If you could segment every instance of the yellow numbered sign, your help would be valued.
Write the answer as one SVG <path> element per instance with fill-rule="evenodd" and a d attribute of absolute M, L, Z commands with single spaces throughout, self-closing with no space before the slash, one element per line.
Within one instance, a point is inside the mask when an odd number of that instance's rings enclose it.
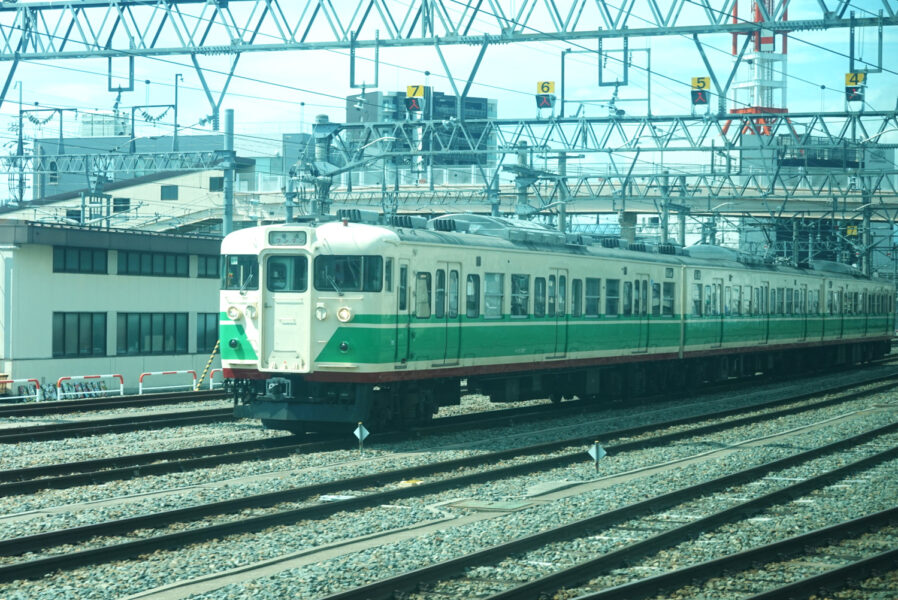
<path fill-rule="evenodd" d="M 862 72 L 854 72 L 850 73 L 845 73 L 845 86 L 853 86 L 864 85 L 866 76 L 866 73 Z"/>
<path fill-rule="evenodd" d="M 692 89 L 708 89 L 710 84 L 710 77 L 693 77 L 691 81 L 692 81 Z"/>
<path fill-rule="evenodd" d="M 555 85 L 555 81 L 539 81 L 537 87 L 537 94 L 554 94 Z"/>
<path fill-rule="evenodd" d="M 417 97 L 421 98 L 424 97 L 424 92 L 425 86 L 419 85 L 412 85 L 407 87 L 407 92 L 406 97 L 412 98 L 413 97 Z"/>
<path fill-rule="evenodd" d="M 846 236 L 857 236 L 858 234 L 858 227 L 856 226 L 847 226 L 846 229 Z"/>

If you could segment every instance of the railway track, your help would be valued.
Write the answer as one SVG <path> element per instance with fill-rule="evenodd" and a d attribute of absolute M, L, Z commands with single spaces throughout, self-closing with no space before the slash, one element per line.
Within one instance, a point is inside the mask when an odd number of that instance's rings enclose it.
<path fill-rule="evenodd" d="M 223 399 L 227 397 L 226 393 L 220 390 L 206 390 L 204 391 L 195 391 L 95 398 L 27 403 L 7 404 L 0 404 L 0 418 L 40 416 L 81 412 L 91 412 L 104 410 L 168 405 L 196 401 Z"/>
<path fill-rule="evenodd" d="M 372 600 L 393 598 L 397 592 L 408 594 L 407 599 L 484 596 L 481 590 L 471 590 L 469 584 L 471 569 L 502 563 L 502 568 L 494 567 L 490 578 L 492 586 L 512 588 L 490 595 L 489 600 L 529 599 L 543 597 L 581 598 L 582 589 L 566 590 L 601 573 L 626 568 L 670 545 L 696 537 L 709 530 L 753 516 L 766 508 L 795 499 L 868 468 L 898 458 L 898 447 L 893 447 L 849 464 L 821 472 L 800 482 L 745 501 L 731 502 L 728 508 L 692 518 L 685 525 L 669 528 L 664 515 L 697 513 L 696 500 L 736 488 L 743 495 L 745 485 L 767 475 L 831 454 L 843 452 L 855 446 L 898 431 L 897 423 L 882 428 L 712 480 L 666 493 L 614 510 L 492 547 L 476 553 L 328 596 L 326 600 Z M 527 553 L 562 543 L 587 542 L 601 533 L 603 538 L 626 539 L 633 530 L 658 531 L 659 524 L 664 531 L 608 552 L 595 551 L 599 556 L 520 585 L 514 585 L 512 564 L 519 564 L 531 558 Z M 700 578 L 719 574 L 722 565 L 709 562 L 706 567 L 688 569 L 662 576 L 645 578 L 585 597 L 622 600 L 652 597 L 661 591 L 672 589 Z M 760 557 L 772 556 L 761 552 L 741 563 L 748 567 Z M 898 508 L 887 512 L 885 523 L 898 519 Z M 809 538 L 794 542 L 792 548 L 800 548 Z M 817 540 L 827 540 L 824 533 Z"/>
<path fill-rule="evenodd" d="M 124 519 L 47 532 L 0 542 L 0 555 L 11 557 L 27 552 L 41 554 L 31 560 L 10 562 L 0 568 L 0 581 L 41 576 L 56 570 L 101 563 L 165 549 L 169 549 L 240 533 L 257 531 L 273 526 L 329 517 L 335 513 L 377 507 L 398 499 L 418 498 L 439 492 L 496 480 L 543 472 L 581 462 L 586 441 L 582 437 L 541 444 L 374 474 Z M 721 422 L 721 418 L 739 413 L 731 410 L 720 413 L 604 433 L 603 438 L 638 438 L 612 445 L 608 450 L 618 454 L 654 447 L 797 413 L 810 411 L 844 400 L 830 398 L 810 406 L 781 408 Z M 232 515 L 221 522 L 185 529 L 178 525 L 151 537 L 132 539 L 134 530 L 147 529 L 158 531 L 162 526 L 204 519 L 208 521 L 219 515 Z M 364 490 L 363 494 L 323 504 L 317 500 L 322 494 L 339 493 L 347 490 Z M 401 480 L 428 477 L 433 479 L 412 487 L 397 486 Z M 300 503 L 298 508 L 278 509 L 280 503 Z M 234 513 L 249 510 L 256 511 L 253 516 L 242 518 Z M 105 544 L 99 547 L 77 548 L 84 543 Z M 748 407 L 741 412 L 756 413 L 758 407 Z M 65 545 L 65 551 L 54 554 L 52 549 Z M 275 507 L 261 514 L 256 514 L 264 507 Z M 127 541 L 110 539 L 129 535 Z M 665 428 L 676 428 L 660 434 Z"/>
<path fill-rule="evenodd" d="M 9 444 L 21 442 L 63 439 L 64 438 L 133 431 L 178 426 L 203 424 L 234 420 L 233 412 L 230 408 L 160 413 L 145 415 L 134 415 L 123 417 L 74 421 L 65 423 L 12 427 L 0 429 L 0 444 Z"/>
<path fill-rule="evenodd" d="M 282 438 L 214 445 L 109 458 L 0 471 L 0 496 L 31 493 L 43 489 L 54 489 L 126 479 L 139 476 L 159 475 L 240 462 L 276 458 L 298 453 L 319 452 L 349 448 L 345 435 L 338 438 L 322 436 L 310 440 L 288 435 Z M 430 425 L 416 428 L 407 433 L 374 434 L 368 444 L 396 442 L 419 436 L 452 432 L 472 428 L 482 429 L 543 419 L 548 415 L 558 418 L 587 413 L 597 410 L 597 406 L 584 403 L 570 403 L 559 406 L 547 405 L 513 409 L 506 409 L 438 419 Z M 814 392 L 797 394 L 754 406 L 759 409 L 771 408 L 784 403 L 799 401 L 820 394 Z M 867 384 L 898 379 L 897 374 L 871 378 Z M 829 393 L 837 393 L 858 386 L 854 383 L 829 388 Z M 887 390 L 898 385 L 887 383 L 876 389 Z M 823 406 L 843 400 L 826 400 Z M 731 414 L 738 414 L 742 409 L 732 409 Z"/>

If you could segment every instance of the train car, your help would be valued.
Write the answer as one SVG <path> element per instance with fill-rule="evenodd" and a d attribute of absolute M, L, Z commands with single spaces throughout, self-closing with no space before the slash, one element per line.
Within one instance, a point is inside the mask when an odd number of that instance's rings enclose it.
<path fill-rule="evenodd" d="M 346 210 L 339 218 L 250 228 L 231 233 L 223 241 L 220 339 L 223 372 L 234 394 L 237 415 L 261 419 L 266 426 L 299 432 L 345 428 L 363 420 L 370 428 L 392 428 L 427 421 L 440 407 L 459 403 L 462 384 L 499 402 L 533 398 L 611 400 L 656 391 L 685 389 L 705 382 L 775 371 L 796 371 L 865 362 L 886 354 L 894 327 L 892 286 L 863 277 L 850 266 L 821 262 L 808 269 L 767 263 L 718 246 L 658 247 L 595 239 L 557 232 L 529 222 L 474 215 L 451 215 L 429 220 L 399 215 L 387 226 L 379 214 Z"/>

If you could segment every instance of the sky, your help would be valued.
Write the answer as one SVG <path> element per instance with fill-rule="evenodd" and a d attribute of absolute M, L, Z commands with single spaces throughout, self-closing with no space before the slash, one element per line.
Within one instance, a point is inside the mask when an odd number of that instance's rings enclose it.
<path fill-rule="evenodd" d="M 285 132 L 308 131 L 316 115 L 325 114 L 333 121 L 345 121 L 345 96 L 361 91 L 349 87 L 349 50 L 245 53 L 240 60 L 221 109 L 234 109 L 237 152 L 250 156 L 273 155 L 280 149 L 280 136 Z M 566 60 L 567 115 L 580 111 L 587 116 L 606 116 L 613 88 L 597 86 L 598 61 L 596 40 L 488 46 L 469 95 L 497 99 L 499 118 L 527 118 L 536 116 L 534 95 L 538 81 L 556 81 L 556 94 L 560 95 L 560 55 L 566 49 L 572 49 Z M 651 114 L 689 114 L 690 78 L 708 74 L 692 39 L 680 36 L 630 39 L 633 60 L 628 85 L 620 88 L 618 107 L 637 115 L 648 112 L 648 57 L 651 61 Z M 63 125 L 65 136 L 78 136 L 80 115 L 90 111 L 111 111 L 118 96 L 107 90 L 107 64 L 105 58 L 20 63 L 13 82 L 21 88 L 23 105 L 28 109 L 47 107 L 77 108 L 80 114 L 67 113 Z M 844 111 L 844 76 L 848 69 L 848 29 L 791 33 L 787 60 L 788 86 L 787 107 L 791 112 Z M 119 104 L 129 114 L 132 105 L 173 103 L 176 73 L 184 76 L 179 85 L 179 121 L 182 135 L 211 132 L 211 126 L 202 122 L 212 111 L 189 56 L 171 56 L 135 59 L 135 91 L 123 93 Z M 380 91 L 399 91 L 410 85 L 425 84 L 450 95 L 453 90 L 436 51 L 430 47 L 380 50 L 379 87 Z M 898 27 L 885 28 L 884 71 L 868 77 L 866 110 L 894 110 L 898 93 Z M 730 35 L 701 35 L 707 55 L 719 78 L 726 79 L 733 62 Z M 480 46 L 449 46 L 443 51 L 459 90 L 465 87 Z M 15 144 L 19 92 L 11 86 L 0 112 L 0 143 Z M 200 58 L 216 98 L 231 64 L 228 56 Z M 876 32 L 872 28 L 858 32 L 858 56 L 873 63 L 876 59 Z M 790 19 L 820 18 L 818 0 L 794 0 L 790 5 Z M 43 126 L 26 123 L 25 139 L 56 136 L 60 124 L 55 117 Z M 160 127 L 138 123 L 137 135 L 170 135 L 173 123 L 170 112 L 160 119 Z M 372 52 L 360 50 L 357 79 L 373 81 Z M 882 5 L 874 0 L 853 0 L 852 6 L 859 16 L 868 16 Z M 617 67 L 612 52 L 605 64 L 611 77 Z M 535 28 L 549 21 L 536 18 L 529 22 Z M 504 1 L 510 12 L 522 2 Z M 0 75 L 5 76 L 9 64 L 0 64 Z M 125 64 L 117 62 L 114 66 L 118 73 Z M 157 116 L 162 109 L 147 110 Z"/>

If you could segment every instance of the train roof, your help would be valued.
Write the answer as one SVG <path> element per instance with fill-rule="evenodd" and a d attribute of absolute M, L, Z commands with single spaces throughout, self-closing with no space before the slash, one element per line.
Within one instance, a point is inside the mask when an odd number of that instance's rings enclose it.
<path fill-rule="evenodd" d="M 318 241 L 331 245 L 338 251 L 354 251 L 378 243 L 394 243 L 404 242 L 490 249 L 527 250 L 620 259 L 624 261 L 652 262 L 679 266 L 757 270 L 780 274 L 817 275 L 841 278 L 866 279 L 859 270 L 849 265 L 827 261 L 812 261 L 810 267 L 798 267 L 751 255 L 726 247 L 703 244 L 682 248 L 677 246 L 638 242 L 629 244 L 615 237 L 560 232 L 536 223 L 514 219 L 471 214 L 451 214 L 428 220 L 423 217 L 408 215 L 396 215 L 389 219 L 376 212 L 352 209 L 338 211 L 336 218 L 308 220 L 304 222 L 266 226 L 265 229 L 304 226 L 316 229 Z M 225 239 L 249 251 L 264 243 L 263 236 L 252 236 L 246 229 L 231 234 Z M 227 252 L 231 244 L 225 243 L 222 251 Z"/>

